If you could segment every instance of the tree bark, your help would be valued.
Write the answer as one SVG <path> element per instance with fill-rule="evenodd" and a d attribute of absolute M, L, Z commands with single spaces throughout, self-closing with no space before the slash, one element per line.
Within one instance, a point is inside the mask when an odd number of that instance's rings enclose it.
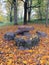
<path fill-rule="evenodd" d="M 28 5 L 30 8 L 28 8 L 28 22 L 30 22 L 31 10 L 32 6 L 31 8 L 32 3 L 32 0 L 30 0 L 30 5 L 28 0 Z"/>
<path fill-rule="evenodd" d="M 42 20 L 42 15 L 40 7 L 39 8 L 38 7 L 39 11 L 40 20 Z"/>
<path fill-rule="evenodd" d="M 27 24 L 27 1 L 25 0 L 24 5 L 24 24 Z"/>
<path fill-rule="evenodd" d="M 14 0 L 14 25 L 17 25 L 17 0 Z"/>
<path fill-rule="evenodd" d="M 12 22 L 12 10 L 13 6 L 11 4 L 10 11 L 10 22 Z"/>
<path fill-rule="evenodd" d="M 48 25 L 48 12 L 49 4 L 49 0 L 48 0 L 47 4 L 46 13 L 46 28 Z"/>
<path fill-rule="evenodd" d="M 41 0 L 38 0 L 39 7 L 38 8 L 39 12 L 40 20 L 42 20 L 42 15 L 41 10 L 40 6 L 41 8 Z"/>

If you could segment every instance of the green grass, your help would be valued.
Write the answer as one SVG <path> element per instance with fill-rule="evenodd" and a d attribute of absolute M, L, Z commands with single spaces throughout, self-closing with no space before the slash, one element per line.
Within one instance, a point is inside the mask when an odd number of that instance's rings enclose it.
<path fill-rule="evenodd" d="M 43 20 L 37 19 L 33 19 L 35 20 L 31 20 L 30 23 L 34 23 L 41 24 L 45 24 L 46 20 L 47 19 L 41 19 Z M 49 19 L 48 22 L 49 24 Z"/>
<path fill-rule="evenodd" d="M 30 21 L 30 24 L 34 24 L 35 23 L 35 24 L 45 24 L 46 20 L 44 19 L 43 20 L 40 20 L 40 19 L 34 19 L 34 20 L 33 19 Z M 0 22 L 0 27 L 2 27 L 2 26 L 14 25 L 14 22 Z M 22 25 L 23 24 L 23 21 L 18 22 L 19 25 Z M 49 21 L 49 20 L 48 20 Z M 49 22 L 48 23 L 49 23 Z"/>
<path fill-rule="evenodd" d="M 0 22 L 0 27 L 3 26 L 13 25 L 15 23 L 11 22 L 13 23 L 9 22 L 2 22 L 1 24 Z"/>

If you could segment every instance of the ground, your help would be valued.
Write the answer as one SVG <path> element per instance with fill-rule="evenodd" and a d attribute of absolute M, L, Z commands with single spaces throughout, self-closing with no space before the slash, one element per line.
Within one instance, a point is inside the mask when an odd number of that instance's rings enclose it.
<path fill-rule="evenodd" d="M 3 37 L 6 32 L 9 31 L 13 31 L 13 32 L 17 30 L 18 26 L 12 26 L 14 25 L 8 26 L 7 26 L 0 28 L 0 65 L 49 65 L 49 25 L 46 29 L 45 25 L 39 24 L 41 25 L 37 24 L 32 24 L 34 25 L 26 25 L 29 26 L 33 26 L 35 29 L 32 31 L 30 31 L 31 34 L 35 34 L 37 30 L 44 32 L 47 34 L 47 37 L 40 37 L 40 41 L 38 46 L 32 47 L 32 49 L 28 50 L 20 50 L 15 46 L 15 42 L 14 41 L 10 41 L 9 43 L 9 41 L 5 41 Z"/>

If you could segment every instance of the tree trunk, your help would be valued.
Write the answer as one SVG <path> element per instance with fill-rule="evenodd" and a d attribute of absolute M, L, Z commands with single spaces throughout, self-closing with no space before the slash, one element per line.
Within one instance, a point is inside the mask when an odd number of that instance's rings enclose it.
<path fill-rule="evenodd" d="M 39 8 L 38 7 L 39 11 L 40 20 L 42 20 L 42 15 L 40 7 Z"/>
<path fill-rule="evenodd" d="M 46 28 L 48 25 L 48 12 L 49 4 L 49 0 L 48 0 L 47 4 L 46 13 Z"/>
<path fill-rule="evenodd" d="M 28 0 L 28 6 L 31 8 L 28 8 L 28 22 L 30 22 L 31 10 L 32 0 L 30 0 L 30 4 Z"/>
<path fill-rule="evenodd" d="M 17 0 L 14 0 L 14 25 L 17 25 Z"/>
<path fill-rule="evenodd" d="M 24 24 L 27 24 L 27 1 L 25 0 L 24 5 Z"/>
<path fill-rule="evenodd" d="M 40 7 L 38 7 L 39 12 L 40 20 L 42 20 L 42 15 L 41 10 L 40 6 L 41 8 L 41 0 L 38 0 L 38 3 Z"/>
<path fill-rule="evenodd" d="M 10 22 L 12 22 L 12 10 L 13 6 L 11 4 L 10 13 Z"/>

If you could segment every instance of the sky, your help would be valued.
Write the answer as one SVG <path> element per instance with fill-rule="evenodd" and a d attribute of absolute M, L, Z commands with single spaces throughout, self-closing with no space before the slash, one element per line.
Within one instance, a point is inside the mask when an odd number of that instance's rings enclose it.
<path fill-rule="evenodd" d="M 6 0 L 0 0 L 1 5 L 2 3 L 1 9 L 3 13 L 4 16 L 5 14 L 5 17 L 7 13 L 5 5 L 7 4 L 4 2 L 2 2 Z"/>

